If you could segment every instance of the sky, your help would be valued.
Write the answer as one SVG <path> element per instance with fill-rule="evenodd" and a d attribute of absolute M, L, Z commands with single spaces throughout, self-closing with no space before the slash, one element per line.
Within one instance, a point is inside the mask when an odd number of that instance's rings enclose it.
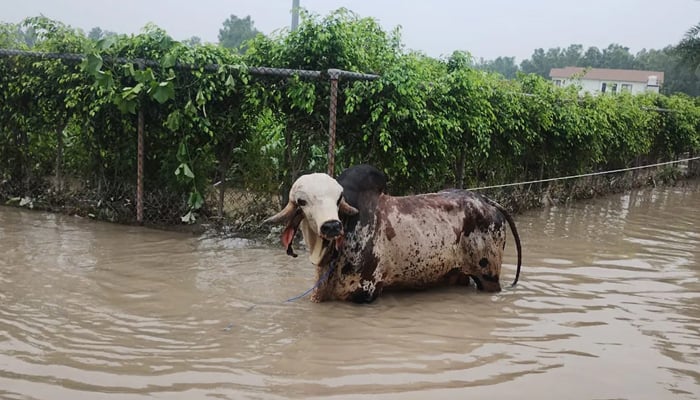
<path fill-rule="evenodd" d="M 603 48 L 614 42 L 628 47 L 634 54 L 642 49 L 659 49 L 679 42 L 690 27 L 700 23 L 700 0 L 483 0 L 475 1 L 461 0 L 300 0 L 301 7 L 322 16 L 343 6 L 364 17 L 374 17 L 387 31 L 401 25 L 403 42 L 408 49 L 418 50 L 432 57 L 448 56 L 455 50 L 469 51 L 475 58 L 492 59 L 501 56 L 514 56 L 518 62 L 530 57 L 536 48 L 566 47 L 573 44 Z M 257 29 L 265 34 L 290 27 L 292 0 L 2 0 L 6 5 L 0 9 L 0 22 L 19 22 L 26 17 L 42 14 L 88 32 L 94 26 L 120 33 L 138 33 L 144 25 L 151 22 L 166 30 L 174 39 L 181 40 L 196 36 L 207 42 L 217 42 L 218 31 L 231 13 L 239 17 L 251 16 Z"/>

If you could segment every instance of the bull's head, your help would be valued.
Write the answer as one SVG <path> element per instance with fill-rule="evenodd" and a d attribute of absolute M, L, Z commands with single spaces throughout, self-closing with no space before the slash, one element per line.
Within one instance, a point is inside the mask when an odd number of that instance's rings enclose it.
<path fill-rule="evenodd" d="M 287 248 L 288 254 L 293 255 L 291 245 L 295 234 L 300 226 L 305 241 L 310 251 L 310 259 L 316 266 L 320 263 L 330 244 L 340 247 L 345 233 L 338 214 L 354 215 L 359 211 L 348 204 L 343 197 L 343 188 L 338 182 L 327 174 L 315 173 L 302 176 L 296 180 L 289 193 L 289 202 L 283 210 L 269 218 L 264 222 L 281 223 L 287 224 L 281 235 L 283 245 Z"/>

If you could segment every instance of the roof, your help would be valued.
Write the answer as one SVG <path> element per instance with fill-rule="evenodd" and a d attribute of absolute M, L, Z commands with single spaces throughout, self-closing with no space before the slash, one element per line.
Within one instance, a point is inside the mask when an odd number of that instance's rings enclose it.
<path fill-rule="evenodd" d="M 659 84 L 662 84 L 664 80 L 664 72 L 660 71 L 633 70 L 617 69 L 589 68 L 575 67 L 567 67 L 563 68 L 551 68 L 550 75 L 551 78 L 564 78 L 568 79 L 577 74 L 582 75 L 581 79 L 609 81 L 648 82 L 650 76 L 656 76 Z M 587 71 L 584 76 L 584 71 Z"/>

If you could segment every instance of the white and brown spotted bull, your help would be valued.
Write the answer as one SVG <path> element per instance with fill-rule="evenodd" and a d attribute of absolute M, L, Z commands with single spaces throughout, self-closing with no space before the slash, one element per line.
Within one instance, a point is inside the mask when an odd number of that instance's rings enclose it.
<path fill-rule="evenodd" d="M 499 204 L 483 196 L 464 190 L 449 190 L 436 193 L 397 197 L 386 194 L 386 176 L 381 172 L 367 164 L 346 169 L 336 180 L 326 174 L 316 173 L 302 176 L 296 180 L 289 193 L 289 202 L 283 210 L 265 221 L 287 224 L 282 233 L 282 242 L 289 255 L 296 256 L 292 248 L 292 242 L 297 231 L 301 229 L 319 280 L 312 296 L 312 301 L 345 300 L 357 302 L 372 302 L 386 289 L 418 289 L 444 284 L 469 284 L 471 277 L 480 291 L 497 292 L 501 290 L 500 275 L 506 239 L 506 221 L 512 230 L 517 250 L 517 270 L 513 286 L 517 283 L 521 265 L 521 251 L 520 240 L 513 219 Z"/>

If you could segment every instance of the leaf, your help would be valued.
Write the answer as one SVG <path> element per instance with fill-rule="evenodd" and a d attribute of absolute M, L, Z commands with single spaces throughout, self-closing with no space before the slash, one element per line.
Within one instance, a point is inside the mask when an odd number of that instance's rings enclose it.
<path fill-rule="evenodd" d="M 184 141 L 181 141 L 178 148 L 177 158 L 181 163 L 185 163 L 186 162 L 188 158 L 187 149 Z"/>
<path fill-rule="evenodd" d="M 165 124 L 168 129 L 174 132 L 178 130 L 180 128 L 182 117 L 180 110 L 176 109 L 168 115 L 167 119 Z"/>
<path fill-rule="evenodd" d="M 103 64 L 102 57 L 96 54 L 88 54 L 86 59 L 85 68 L 87 72 L 95 76 L 97 76 Z"/>
<path fill-rule="evenodd" d="M 135 70 L 133 73 L 134 78 L 137 82 L 142 83 L 149 83 L 156 80 L 155 76 L 152 69 L 148 68 L 144 70 Z"/>
<path fill-rule="evenodd" d="M 196 218 L 195 214 L 191 209 L 188 213 L 181 217 L 181 220 L 183 223 L 192 224 L 196 222 Z"/>
<path fill-rule="evenodd" d="M 96 82 L 99 87 L 106 90 L 111 90 L 114 86 L 114 80 L 110 71 L 98 71 L 96 78 Z"/>
<path fill-rule="evenodd" d="M 124 114 L 136 114 L 136 107 L 138 103 L 135 99 L 126 99 L 121 96 L 114 96 L 113 101 L 119 110 Z"/>
<path fill-rule="evenodd" d="M 141 92 L 143 88 L 143 83 L 139 83 L 133 87 L 129 88 L 128 87 L 124 89 L 125 94 L 124 95 L 125 97 L 133 95 L 137 95 Z"/>
<path fill-rule="evenodd" d="M 197 92 L 196 96 L 195 101 L 198 106 L 201 106 L 206 103 L 206 100 L 203 92 L 201 89 Z"/>
<path fill-rule="evenodd" d="M 204 202 L 203 198 L 199 192 L 195 190 L 195 191 L 191 192 L 188 200 L 188 204 L 193 210 L 197 210 L 201 208 Z"/>
<path fill-rule="evenodd" d="M 154 88 L 151 89 L 151 95 L 158 103 L 162 104 L 169 100 L 174 98 L 175 96 L 174 86 L 172 82 L 167 81 L 165 82 L 161 82 Z"/>
<path fill-rule="evenodd" d="M 195 107 L 192 101 L 190 100 L 186 103 L 185 108 L 185 113 L 189 115 L 195 115 L 197 112 Z"/>
<path fill-rule="evenodd" d="M 168 53 L 162 58 L 161 63 L 162 67 L 167 68 L 169 68 L 174 67 L 177 63 L 177 59 L 176 55 L 172 53 Z"/>
<path fill-rule="evenodd" d="M 176 176 L 183 177 L 183 176 L 190 179 L 194 179 L 195 175 L 194 174 L 186 163 L 181 163 L 176 170 L 175 173 Z"/>
<path fill-rule="evenodd" d="M 117 35 L 109 35 L 97 41 L 96 46 L 98 50 L 103 51 L 109 48 L 116 43 L 117 39 Z"/>

